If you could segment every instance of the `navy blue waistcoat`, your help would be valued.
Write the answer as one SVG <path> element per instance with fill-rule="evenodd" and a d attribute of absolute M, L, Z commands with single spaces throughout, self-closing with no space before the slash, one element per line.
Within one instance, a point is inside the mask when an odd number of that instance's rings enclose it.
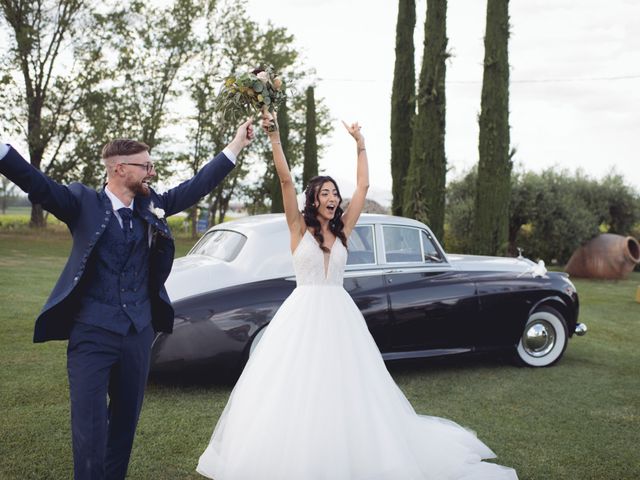
<path fill-rule="evenodd" d="M 149 297 L 149 246 L 145 223 L 138 215 L 134 215 L 132 221 L 133 227 L 126 241 L 123 230 L 115 216 L 111 215 L 110 220 L 103 234 L 93 250 L 80 285 L 79 306 L 76 321 L 97 326 L 122 335 L 126 334 L 132 325 L 138 333 L 151 323 L 151 305 Z"/>

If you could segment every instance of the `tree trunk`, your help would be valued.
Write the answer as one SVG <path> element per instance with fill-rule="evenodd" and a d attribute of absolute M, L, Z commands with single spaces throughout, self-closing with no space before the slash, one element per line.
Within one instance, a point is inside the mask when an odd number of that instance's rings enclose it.
<path fill-rule="evenodd" d="M 484 69 L 479 126 L 479 160 L 473 234 L 473 251 L 478 254 L 493 255 L 506 253 L 508 242 L 509 209 L 512 165 L 510 150 L 509 111 L 509 73 L 508 50 L 509 28 L 508 0 L 488 0 L 486 25 Z"/>
<path fill-rule="evenodd" d="M 42 206 L 39 204 L 32 203 L 30 220 L 29 225 L 32 228 L 46 228 L 46 222 Z M 44 149 L 38 145 L 30 146 L 30 163 L 39 170 L 42 160 Z M 33 130 L 30 130 L 30 145 L 33 140 L 31 140 Z M 39 126 L 35 128 L 35 130 L 39 136 Z M 37 134 L 33 134 L 34 137 Z"/>
<path fill-rule="evenodd" d="M 414 47 L 413 38 L 416 20 L 415 0 L 399 0 L 396 32 L 395 63 L 391 102 L 391 163 L 392 185 L 392 214 L 397 215 L 402 215 L 403 192 L 410 161 L 410 153 L 412 141 L 412 124 L 415 114 L 415 80 Z"/>
<path fill-rule="evenodd" d="M 304 155 L 303 178 L 303 188 L 306 188 L 310 179 L 318 175 L 318 153 L 316 133 L 316 115 L 314 93 L 314 87 L 308 87 L 306 93 L 306 119 L 305 136 Z"/>
<path fill-rule="evenodd" d="M 7 209 L 9 204 L 9 199 L 12 195 L 13 190 L 14 188 L 14 184 L 4 176 L 0 176 L 0 186 L 1 200 L 1 204 L 0 208 L 3 215 L 6 214 Z"/>
<path fill-rule="evenodd" d="M 199 218 L 199 209 L 197 205 L 195 205 L 188 210 L 188 216 L 190 225 L 191 235 L 191 239 L 194 240 L 198 238 L 197 226 Z"/>
<path fill-rule="evenodd" d="M 425 24 L 425 34 L 424 53 L 418 92 L 418 113 L 414 123 L 409 171 L 407 178 L 403 201 L 403 214 L 412 217 L 429 224 L 435 235 L 440 239 L 444 239 L 444 217 L 446 170 L 445 139 L 446 110 L 445 86 L 447 51 L 446 20 L 447 0 L 427 0 L 427 12 Z"/>

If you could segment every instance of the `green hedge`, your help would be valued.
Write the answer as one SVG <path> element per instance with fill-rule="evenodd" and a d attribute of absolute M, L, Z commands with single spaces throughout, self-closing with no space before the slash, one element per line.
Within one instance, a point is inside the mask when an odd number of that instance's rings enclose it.
<path fill-rule="evenodd" d="M 0 230 L 14 231 L 28 228 L 30 217 L 27 215 L 0 215 Z"/>
<path fill-rule="evenodd" d="M 30 214 L 6 214 L 0 216 L 0 232 L 18 232 L 28 234 L 42 233 L 42 230 L 34 230 L 29 227 L 30 218 Z M 174 236 L 181 237 L 191 237 L 188 223 L 185 231 L 185 224 L 186 218 L 179 216 L 172 216 L 167 219 L 168 224 Z M 46 232 L 67 232 L 66 226 L 56 218 L 48 214 L 47 221 Z"/>

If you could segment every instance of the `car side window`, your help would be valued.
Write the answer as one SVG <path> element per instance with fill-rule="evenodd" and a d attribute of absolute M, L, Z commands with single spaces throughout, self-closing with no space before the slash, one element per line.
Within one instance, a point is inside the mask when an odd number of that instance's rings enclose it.
<path fill-rule="evenodd" d="M 375 247 L 373 226 L 369 225 L 361 225 L 354 228 L 348 240 L 348 254 L 347 265 L 358 265 L 375 264 Z"/>
<path fill-rule="evenodd" d="M 410 228 L 398 226 L 383 226 L 383 234 L 386 263 L 423 262 L 420 234 L 420 230 L 414 228 Z"/>
<path fill-rule="evenodd" d="M 435 244 L 425 231 L 421 231 L 424 261 L 428 263 L 431 262 L 440 263 L 444 261 L 442 255 L 438 249 Z"/>

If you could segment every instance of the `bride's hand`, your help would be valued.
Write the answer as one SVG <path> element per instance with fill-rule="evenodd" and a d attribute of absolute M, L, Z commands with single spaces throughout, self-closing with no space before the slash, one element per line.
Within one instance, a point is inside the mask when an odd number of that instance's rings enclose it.
<path fill-rule="evenodd" d="M 343 125 L 344 125 L 348 132 L 355 140 L 358 143 L 364 140 L 364 138 L 360 131 L 361 130 L 361 126 L 356 122 L 355 122 L 350 125 L 349 126 L 346 122 L 342 121 Z"/>
<path fill-rule="evenodd" d="M 262 110 L 262 127 L 265 132 L 269 135 L 273 134 L 278 132 L 278 126 L 276 117 L 272 113 L 267 110 Z"/>

